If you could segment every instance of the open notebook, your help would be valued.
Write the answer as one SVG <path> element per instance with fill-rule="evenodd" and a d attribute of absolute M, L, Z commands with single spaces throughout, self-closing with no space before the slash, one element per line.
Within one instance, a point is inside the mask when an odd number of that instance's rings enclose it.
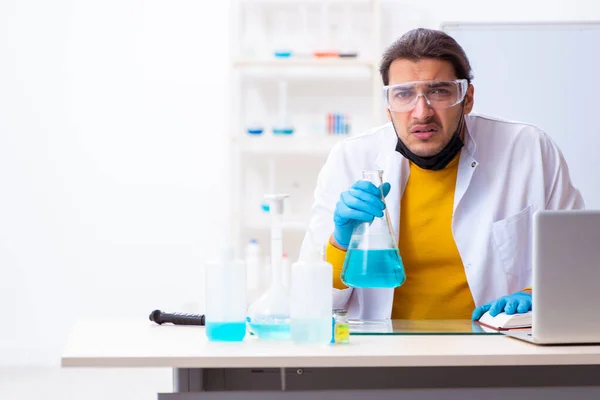
<path fill-rule="evenodd" d="M 477 321 L 481 326 L 497 330 L 521 329 L 532 328 L 532 311 L 525 313 L 517 313 L 510 315 L 503 312 L 493 317 L 489 314 L 489 310 Z"/>

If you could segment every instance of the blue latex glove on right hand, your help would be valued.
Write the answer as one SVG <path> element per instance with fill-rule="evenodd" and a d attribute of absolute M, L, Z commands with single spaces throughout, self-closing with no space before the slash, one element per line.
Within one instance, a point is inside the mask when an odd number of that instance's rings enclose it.
<path fill-rule="evenodd" d="M 381 198 L 382 191 L 385 198 L 390 190 L 390 184 L 385 182 L 382 186 L 381 191 L 371 182 L 360 180 L 355 183 L 349 190 L 341 193 L 340 198 L 336 206 L 333 218 L 335 226 L 333 236 L 337 243 L 344 248 L 348 247 L 353 230 L 359 224 L 363 222 L 371 222 L 376 217 L 382 217 L 385 204 Z"/>
<path fill-rule="evenodd" d="M 517 292 L 515 293 L 501 297 L 494 301 L 475 308 L 472 314 L 472 320 L 475 321 L 479 320 L 488 310 L 493 318 L 494 317 L 503 312 L 510 315 L 517 313 L 526 313 L 532 309 L 532 295 L 525 292 Z"/>

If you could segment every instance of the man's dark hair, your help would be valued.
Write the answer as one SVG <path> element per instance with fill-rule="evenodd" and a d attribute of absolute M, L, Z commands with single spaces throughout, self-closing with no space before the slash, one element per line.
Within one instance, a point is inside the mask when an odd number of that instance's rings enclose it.
<path fill-rule="evenodd" d="M 397 59 L 407 59 L 413 61 L 417 61 L 423 59 L 436 59 L 448 61 L 453 65 L 457 79 L 467 79 L 470 84 L 473 77 L 469 61 L 463 49 L 452 37 L 441 31 L 421 28 L 417 28 L 408 32 L 398 39 L 387 49 L 383 55 L 380 67 L 380 72 L 384 85 L 389 85 L 389 70 L 393 61 Z"/>

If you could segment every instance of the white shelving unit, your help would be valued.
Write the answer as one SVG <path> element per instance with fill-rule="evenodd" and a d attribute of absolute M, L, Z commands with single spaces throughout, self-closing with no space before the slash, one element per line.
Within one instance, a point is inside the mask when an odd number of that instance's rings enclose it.
<path fill-rule="evenodd" d="M 257 239 L 263 250 L 263 255 L 268 255 L 270 226 L 270 217 L 262 205 L 264 193 L 290 193 L 284 216 L 284 251 L 295 261 L 307 226 L 317 175 L 333 146 L 340 141 L 384 122 L 380 79 L 378 70 L 381 45 L 380 0 L 232 0 L 232 94 L 231 149 L 232 171 L 231 228 L 240 256 L 249 239 Z M 327 134 L 327 113 L 338 113 L 350 116 L 350 131 L 342 134 Z M 286 117 L 295 129 L 291 135 L 272 133 L 272 128 L 281 112 L 279 108 L 281 93 L 285 93 Z M 356 57 L 315 57 L 314 53 L 321 50 L 346 51 L 349 45 Z M 248 134 L 247 127 L 256 119 L 264 127 L 263 134 Z M 293 52 L 290 57 L 275 57 L 275 50 L 281 48 L 282 43 Z"/>
<path fill-rule="evenodd" d="M 374 65 L 372 60 L 364 59 L 322 58 L 300 59 L 272 58 L 274 59 L 240 59 L 234 60 L 233 65 L 235 67 L 261 67 L 266 68 L 270 67 L 285 68 L 291 68 L 299 66 L 305 66 L 318 68 L 323 67 L 363 67 L 370 68 Z"/>

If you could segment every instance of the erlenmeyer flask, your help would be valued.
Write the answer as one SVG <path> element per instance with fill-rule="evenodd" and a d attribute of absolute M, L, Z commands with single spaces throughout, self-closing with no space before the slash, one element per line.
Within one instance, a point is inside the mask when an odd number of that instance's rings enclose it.
<path fill-rule="evenodd" d="M 359 224 L 354 230 L 348 248 L 340 279 L 349 287 L 362 288 L 393 288 L 402 285 L 406 277 L 386 205 L 383 217 L 374 219 L 371 223 L 366 222 Z M 381 190 L 383 170 L 363 171 L 363 179 L 372 183 Z M 386 203 L 382 192 L 381 199 Z"/>

